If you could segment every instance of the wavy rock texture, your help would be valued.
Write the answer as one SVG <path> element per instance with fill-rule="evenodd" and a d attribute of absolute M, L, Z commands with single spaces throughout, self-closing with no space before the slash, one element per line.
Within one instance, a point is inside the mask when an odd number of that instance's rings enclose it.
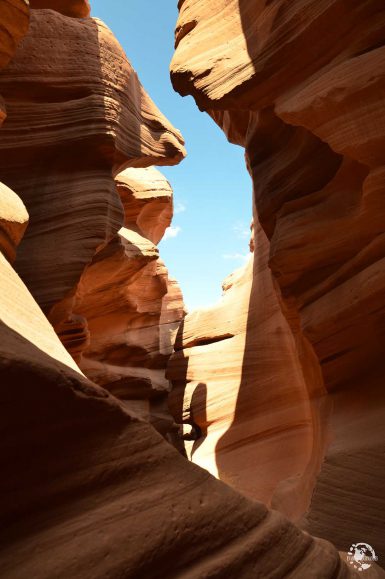
<path fill-rule="evenodd" d="M 82 18 L 89 16 L 90 12 L 90 5 L 88 0 L 29 0 L 31 8 L 36 9 L 51 9 L 56 11 L 66 16 Z"/>
<path fill-rule="evenodd" d="M 309 573 L 315 576 L 344 578 L 353 576 L 331 545 L 303 533 L 280 515 L 246 499 L 185 460 L 148 425 L 131 415 L 116 398 L 83 377 L 24 284 L 1 252 L 0 349 L 1 434 L 0 451 L 2 474 L 0 485 L 0 508 L 3 525 L 0 535 L 0 572 L 3 577 L 22 579 L 33 577 L 41 579 L 65 578 L 146 577 L 150 578 L 211 576 L 228 577 L 231 572 L 240 577 L 258 574 L 286 577 Z M 7 202 L 0 205 L 1 231 L 11 228 L 16 242 L 20 241 L 27 218 L 25 208 L 15 195 L 7 191 Z"/>
<path fill-rule="evenodd" d="M 83 376 L 28 290 L 1 253 L 0 348 L 1 421 L 0 456 L 2 467 L 0 486 L 1 531 L 0 536 L 0 574 L 10 579 L 124 578 L 197 577 L 317 577 L 340 579 L 353 576 L 331 544 L 303 533 L 281 515 L 243 497 L 181 457 L 150 425 L 129 413 L 128 406 Z M 74 314 L 72 308 L 82 289 L 84 302 L 90 304 L 93 289 L 83 286 L 84 276 L 101 288 L 101 308 L 107 307 L 106 320 L 115 329 L 116 294 L 107 292 L 106 277 L 116 254 L 122 271 L 111 270 L 113 283 L 135 259 L 147 268 L 157 260 L 155 244 L 170 219 L 170 189 L 153 171 L 122 173 L 117 180 L 127 219 L 122 231 L 123 209 L 112 179 L 112 172 L 127 164 L 175 163 L 183 154 L 180 136 L 153 109 L 116 44 L 102 25 L 98 24 L 99 40 L 94 34 L 97 25 L 91 20 L 80 22 L 50 12 L 35 12 L 32 17 L 32 30 L 9 70 L 1 75 L 1 85 L 10 103 L 9 121 L 0 134 L 1 168 L 9 183 L 13 181 L 31 213 L 31 220 L 16 263 L 44 308 L 59 323 Z M 160 319 L 162 355 L 169 355 L 169 337 L 181 310 L 177 285 L 167 280 L 160 263 L 152 273 L 167 294 L 148 288 L 150 296 L 135 294 L 140 333 L 153 299 L 159 302 L 154 310 Z M 10 189 L 2 187 L 0 210 L 1 249 L 12 260 L 29 218 L 24 205 Z M 98 329 L 95 315 L 95 328 L 90 333 L 90 348 L 94 337 L 106 339 Z M 98 263 L 103 264 L 102 280 L 98 279 Z M 119 81 L 126 74 L 126 93 Z M 97 61 L 105 72 L 98 76 Z M 138 275 L 138 290 L 144 287 Z"/>
<path fill-rule="evenodd" d="M 307 353 L 307 347 L 298 334 L 294 336 L 281 310 L 267 263 L 269 247 L 265 234 L 258 225 L 255 240 L 255 259 L 229 277 L 224 284 L 224 295 L 217 307 L 189 314 L 182 325 L 176 345 L 177 352 L 170 361 L 168 374 L 174 385 L 169 407 L 178 421 L 193 425 L 193 431 L 186 437 L 196 439 L 189 453 L 192 460 L 246 495 L 279 509 L 297 521 L 308 506 L 325 444 L 321 421 L 325 422 L 328 410 L 322 397 L 324 391 L 316 363 Z M 310 382 L 314 390 L 307 390 Z"/>
<path fill-rule="evenodd" d="M 145 92 L 119 44 L 103 23 L 90 19 L 79 20 L 66 17 L 50 10 L 32 11 L 30 32 L 22 43 L 7 70 L 0 74 L 0 90 L 9 102 L 7 122 L 0 135 L 0 170 L 7 185 L 20 194 L 30 214 L 30 225 L 19 249 L 16 268 L 39 304 L 57 329 L 80 335 L 83 321 L 73 317 L 73 298 L 82 273 L 98 252 L 102 251 L 114 237 L 123 224 L 123 209 L 112 175 L 127 166 L 145 166 L 155 164 L 173 164 L 179 162 L 185 154 L 181 135 L 163 116 Z"/>
<path fill-rule="evenodd" d="M 352 576 L 331 545 L 304 534 L 277 513 L 270 512 L 261 504 L 250 502 L 193 465 L 189 464 L 148 425 L 134 417 L 112 396 L 83 377 L 25 286 L 4 257 L 0 253 L 1 285 L 0 319 L 1 431 L 0 455 L 3 467 L 0 485 L 0 507 L 3 525 L 0 535 L 0 570 L 3 577 L 22 579 L 32 577 L 47 578 L 164 577 L 228 576 L 233 573 L 240 577 L 257 574 L 287 577 L 309 573 L 315 576 L 344 578 Z M 20 240 L 26 220 L 26 210 L 16 196 L 7 193 L 7 204 L 0 205 L 0 222 L 3 230 L 7 222 L 14 231 L 15 221 L 20 224 L 17 234 Z"/>
<path fill-rule="evenodd" d="M 3 577 L 22 579 L 36 576 L 40 579 L 125 577 L 129 578 L 192 577 L 248 577 L 252 576 L 345 578 L 354 576 L 339 559 L 338 554 L 330 544 L 304 534 L 277 512 L 269 512 L 262 504 L 251 502 L 193 465 L 189 464 L 148 425 L 131 416 L 118 401 L 57 360 L 52 351 L 44 352 L 4 324 L 0 345 L 1 359 L 2 408 L 8 408 L 1 422 L 9 436 L 2 436 L 0 448 L 2 462 L 1 493 L 1 512 L 4 525 L 0 540 L 0 569 Z M 51 330 L 56 349 L 66 352 Z"/>
<path fill-rule="evenodd" d="M 175 281 L 169 279 L 167 270 L 159 257 L 159 252 L 155 244 L 159 242 L 171 222 L 173 211 L 172 189 L 167 181 L 159 171 L 151 169 L 127 169 L 116 177 L 116 184 L 124 209 L 124 226 L 98 254 L 81 276 L 73 303 L 72 325 L 66 324 L 59 329 L 59 334 L 67 348 L 78 361 L 83 372 L 96 383 L 106 388 L 142 416 L 151 420 L 161 432 L 165 433 L 173 426 L 167 407 L 167 397 L 171 387 L 165 376 L 166 365 L 173 348 L 176 332 L 184 315 L 183 299 L 179 288 Z"/>
<path fill-rule="evenodd" d="M 218 0 L 211 2 L 186 0 L 181 3 L 176 35 L 176 51 L 171 67 L 174 86 L 182 94 L 192 94 L 202 110 L 206 110 L 223 129 L 230 141 L 245 146 L 247 166 L 253 178 L 255 220 L 259 220 L 270 242 L 269 264 L 282 310 L 294 336 L 306 349 L 297 350 L 304 368 L 313 363 L 313 371 L 305 377 L 310 406 L 317 388 L 317 365 L 322 374 L 326 404 L 334 405 L 327 424 L 329 441 L 314 488 L 310 507 L 303 512 L 302 524 L 313 533 L 331 539 L 342 551 L 360 536 L 375 547 L 383 563 L 385 559 L 383 486 L 385 469 L 384 427 L 385 401 L 381 380 L 384 370 L 385 279 L 383 275 L 385 220 L 383 198 L 385 120 L 383 104 L 385 81 L 384 65 L 385 7 L 379 0 L 346 3 L 342 0 L 302 0 L 286 1 Z M 241 372 L 245 376 L 254 365 L 272 364 L 273 352 L 263 353 L 248 330 Z M 262 402 L 244 410 L 244 441 L 240 433 L 237 445 L 244 448 L 244 463 L 251 460 L 253 446 L 249 445 L 248 412 L 253 412 L 256 424 L 267 417 Z M 284 481 L 286 445 L 271 460 L 268 471 Z M 248 381 L 238 390 L 232 380 L 226 391 L 238 392 L 237 408 L 242 415 L 242 392 L 252 387 Z M 296 487 L 278 507 L 286 510 L 295 499 Z M 266 447 L 281 436 L 271 432 L 264 434 Z M 255 307 L 264 308 L 251 294 L 250 321 Z M 204 382 L 207 373 L 194 371 L 194 382 Z M 279 388 L 275 389 L 278 398 L 269 408 L 269 413 L 280 406 Z M 293 387 L 289 375 L 280 388 Z M 322 450 L 315 437 L 313 455 Z M 224 463 L 216 445 L 216 462 Z M 264 382 L 254 375 L 257 390 Z M 187 340 L 192 338 L 186 318 Z M 211 444 L 205 439 L 199 451 Z M 202 402 L 195 411 L 202 414 Z M 322 411 L 317 422 L 324 423 Z M 262 485 L 255 494 L 265 491 Z M 208 401 L 216 395 L 208 393 Z"/>

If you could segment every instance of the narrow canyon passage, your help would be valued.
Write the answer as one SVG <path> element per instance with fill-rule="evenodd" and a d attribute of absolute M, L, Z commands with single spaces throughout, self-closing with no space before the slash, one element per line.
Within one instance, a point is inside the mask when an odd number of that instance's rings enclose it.
<path fill-rule="evenodd" d="M 0 390 L 1 394 L 0 575 L 6 579 L 140 579 L 189 578 L 334 579 L 384 576 L 384 388 L 384 185 L 385 6 L 377 0 L 348 3 L 343 0 L 182 0 L 170 8 L 152 8 L 148 0 L 118 8 L 84 0 L 0 0 Z M 182 288 L 167 270 L 180 267 L 181 258 L 202 266 L 200 278 L 193 266 L 187 294 L 197 307 L 186 308 Z M 114 32 L 121 38 L 132 36 L 133 59 L 149 60 L 142 75 L 158 86 L 155 103 Z M 234 257 L 239 266 L 223 280 L 223 296 L 212 306 L 212 285 Z M 166 19 L 176 13 L 175 50 L 171 48 L 174 23 Z M 167 118 L 183 116 L 186 131 Z M 170 64 L 173 93 L 163 65 Z M 209 306 L 200 308 L 206 292 Z M 196 236 L 189 237 L 188 221 Z"/>

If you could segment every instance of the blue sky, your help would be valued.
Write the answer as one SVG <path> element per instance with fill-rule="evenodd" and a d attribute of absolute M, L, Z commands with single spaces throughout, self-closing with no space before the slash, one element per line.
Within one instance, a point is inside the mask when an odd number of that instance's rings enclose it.
<path fill-rule="evenodd" d="M 169 65 L 173 52 L 174 30 L 177 17 L 177 0 L 108 0 L 92 0 L 92 15 L 100 18 L 110 27 L 121 44 L 150 96 L 165 115 L 182 133 L 185 139 L 188 156 L 178 167 L 160 168 L 174 188 L 175 213 L 172 228 L 160 244 L 160 253 L 170 272 L 180 283 L 188 310 L 215 303 L 221 295 L 221 283 L 226 276 L 244 263 L 248 251 L 249 229 L 251 218 L 251 182 L 245 167 L 243 149 L 228 143 L 224 135 L 208 115 L 199 111 L 191 97 L 183 98 L 173 91 L 169 76 Z"/>

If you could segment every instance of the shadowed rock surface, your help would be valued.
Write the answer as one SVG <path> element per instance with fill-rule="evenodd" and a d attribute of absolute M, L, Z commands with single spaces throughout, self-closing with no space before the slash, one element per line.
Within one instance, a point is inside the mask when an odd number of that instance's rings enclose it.
<path fill-rule="evenodd" d="M 176 355 L 170 366 L 180 404 L 194 400 L 186 418 L 208 433 L 196 441 L 193 459 L 251 496 L 264 498 L 315 534 L 327 538 L 343 551 L 360 536 L 375 547 L 383 564 L 385 555 L 384 448 L 385 401 L 382 383 L 384 360 L 385 279 L 383 274 L 385 218 L 384 209 L 384 82 L 385 7 L 381 1 L 305 0 L 229 0 L 182 1 L 176 32 L 176 51 L 171 67 L 173 86 L 183 95 L 192 94 L 200 108 L 210 114 L 232 142 L 246 147 L 246 164 L 253 180 L 254 221 L 260 223 L 268 239 L 265 282 L 255 264 L 249 291 L 233 288 L 231 302 L 227 295 L 215 311 L 194 313 L 186 318 L 179 342 L 187 349 Z M 223 342 L 222 306 L 229 320 L 243 307 L 243 328 L 230 331 L 238 336 Z M 285 348 L 275 346 L 261 321 L 270 315 L 270 334 L 292 344 L 291 360 L 295 360 L 296 376 L 291 373 Z M 204 411 L 199 397 L 193 398 L 194 386 L 206 384 L 208 406 Z M 220 354 L 225 349 L 232 369 L 219 379 Z M 255 261 L 260 262 L 261 231 L 255 226 Z M 210 334 L 211 346 L 199 346 L 200 335 Z M 280 304 L 281 317 L 273 318 L 272 300 Z M 265 427 L 268 417 L 276 415 L 277 428 Z M 256 475 L 260 459 L 265 469 L 259 481 Z M 234 345 L 243 334 L 244 350 Z M 298 493 L 301 478 L 308 491 Z M 252 291 L 262 283 L 266 293 Z M 301 405 L 293 392 L 303 393 Z M 302 444 L 295 443 L 295 429 Z M 262 349 L 259 341 L 272 347 Z M 185 356 L 184 368 L 178 361 Z"/>
<path fill-rule="evenodd" d="M 171 354 L 172 335 L 183 308 L 177 286 L 168 280 L 154 245 L 170 219 L 170 190 L 158 174 L 150 173 L 151 186 L 139 167 L 177 163 L 184 155 L 182 138 L 149 100 L 117 42 L 103 24 L 88 18 L 81 20 L 50 10 L 33 10 L 31 28 L 7 69 L 0 73 L 0 90 L 7 101 L 8 119 L 0 131 L 0 174 L 7 186 L 0 189 L 0 363 L 1 423 L 0 454 L 2 469 L 0 484 L 0 575 L 9 579 L 77 579 L 239 577 L 340 579 L 357 576 L 331 544 L 303 532 L 281 514 L 247 498 L 183 458 L 152 426 L 138 417 L 127 404 L 83 375 L 73 358 L 63 346 L 50 321 L 87 372 L 86 360 L 99 361 L 96 344 L 101 344 L 108 375 L 119 376 L 127 336 L 116 324 L 116 312 L 123 317 L 134 311 L 138 313 L 138 342 L 147 346 L 145 359 Z M 258 226 L 261 285 L 272 283 L 266 276 L 266 239 Z M 148 373 L 153 388 L 153 368 L 136 349 L 126 361 L 139 359 L 143 373 Z M 149 338 L 143 339 L 146 315 L 153 310 L 158 323 L 149 327 Z M 293 338 L 284 326 L 286 349 L 295 360 Z M 277 318 L 288 325 L 271 292 Z M 122 301 L 115 294 L 124 288 L 127 292 Z M 132 277 L 133 261 L 141 265 Z M 104 382 L 99 368 L 94 379 Z M 59 3 L 47 3 L 49 7 L 59 9 Z M 136 172 L 121 173 L 128 166 Z M 109 338 L 113 347 L 105 351 Z M 98 293 L 100 312 L 95 308 Z M 97 318 L 103 314 L 105 326 Z"/>
<path fill-rule="evenodd" d="M 19 250 L 15 267 L 46 314 L 74 359 L 80 362 L 83 350 L 88 349 L 84 369 L 98 384 L 107 385 L 127 377 L 135 391 L 128 397 L 146 401 L 143 408 L 136 404 L 137 411 L 149 415 L 149 398 L 155 393 L 154 405 L 160 414 L 169 385 L 164 375 L 167 357 L 172 350 L 171 341 L 167 349 L 159 335 L 163 298 L 167 293 L 167 274 L 154 245 L 136 230 L 123 229 L 124 210 L 113 176 L 126 166 L 145 167 L 154 163 L 171 164 L 179 162 L 185 154 L 181 135 L 163 116 L 145 92 L 119 44 L 104 24 L 91 18 L 80 20 L 66 17 L 51 10 L 32 11 L 30 31 L 0 81 L 9 109 L 8 118 L 0 139 L 1 171 L 7 184 L 20 194 L 29 212 L 30 224 Z M 107 318 L 107 312 L 119 319 L 121 334 L 130 333 L 130 338 L 117 337 Z M 147 205 L 153 207 L 154 235 L 160 237 L 162 216 L 156 214 L 154 202 Z M 177 322 L 183 315 L 183 306 L 179 302 L 170 322 Z M 104 345 L 95 327 L 102 317 Z M 119 374 L 119 347 L 124 371 Z M 116 298 L 126 292 L 125 299 L 118 303 Z M 137 376 L 130 367 L 141 367 Z M 168 202 L 172 214 L 171 189 Z M 124 289 L 131 284 L 131 295 Z M 115 366 L 111 373 L 110 356 Z M 24 121 L 21 139 L 21 117 Z M 92 367 L 92 360 L 101 367 Z M 182 301 L 177 292 L 174 299 Z M 124 389 L 121 382 L 116 391 Z M 89 327 L 88 314 L 93 318 Z M 168 338 L 164 330 L 162 340 Z"/>

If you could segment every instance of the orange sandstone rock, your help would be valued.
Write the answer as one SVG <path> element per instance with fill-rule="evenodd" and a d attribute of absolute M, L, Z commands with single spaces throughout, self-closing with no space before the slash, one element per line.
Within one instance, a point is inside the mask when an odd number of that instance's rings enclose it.
<path fill-rule="evenodd" d="M 201 110 L 206 110 L 223 129 L 230 141 L 245 146 L 247 167 L 253 179 L 254 218 L 260 222 L 270 242 L 268 261 L 272 276 L 268 293 L 275 292 L 294 339 L 302 367 L 314 369 L 304 376 L 311 408 L 321 371 L 326 407 L 334 405 L 321 439 L 314 439 L 313 456 L 323 452 L 321 441 L 330 436 L 308 509 L 303 510 L 302 524 L 312 532 L 330 539 L 343 551 L 360 536 L 376 547 L 381 560 L 385 558 L 383 485 L 385 468 L 384 428 L 385 402 L 380 376 L 384 373 L 384 343 L 385 279 L 383 275 L 385 218 L 383 205 L 384 147 L 384 69 L 385 6 L 376 0 L 347 3 L 342 0 L 308 1 L 201 0 L 181 2 L 176 34 L 176 51 L 171 67 L 174 86 L 182 94 L 192 94 Z M 239 425 L 252 414 L 253 430 L 286 401 L 301 424 L 303 416 L 286 393 L 294 384 L 289 374 L 272 388 L 277 397 L 266 410 L 262 403 L 252 406 L 253 395 L 265 382 L 250 370 L 254 364 L 267 365 L 283 351 L 276 347 L 261 353 L 252 325 L 247 331 L 242 366 L 246 403 L 240 406 Z M 284 446 L 269 454 L 268 480 L 273 474 L 283 481 L 288 449 Z M 254 446 L 249 444 L 249 428 L 240 426 L 237 444 L 245 465 L 254 459 Z M 296 503 L 296 485 L 277 506 L 284 510 Z M 194 357 L 191 362 L 195 383 L 204 382 L 208 372 L 194 369 Z M 250 319 L 254 308 L 266 309 L 250 289 Z M 257 495 L 265 491 L 262 480 L 257 486 L 252 469 L 249 483 Z M 234 408 L 234 383 L 230 380 L 227 391 L 232 399 L 222 406 Z M 221 405 L 218 395 L 207 393 L 212 408 Z M 215 358 L 206 357 L 206 367 L 215 366 Z M 271 431 L 265 438 L 266 450 L 275 432 Z M 193 340 L 186 319 L 186 339 Z M 201 449 L 210 447 L 210 434 Z M 222 383 L 221 400 L 227 400 Z M 226 412 L 216 411 L 215 421 Z M 215 460 L 221 461 L 217 444 Z M 319 423 L 323 424 L 322 412 L 317 414 Z M 281 325 L 273 320 L 278 334 Z M 208 463 L 214 464 L 213 450 Z M 203 413 L 201 400 L 197 412 Z M 183 389 L 183 380 L 175 386 Z M 225 435 L 229 441 L 233 429 Z"/>
<path fill-rule="evenodd" d="M 19 249 L 16 268 L 34 296 L 58 331 L 73 335 L 80 350 L 88 339 L 86 323 L 72 312 L 74 295 L 82 273 L 98 252 L 106 248 L 123 224 L 123 210 L 113 177 L 115 173 L 127 166 L 145 166 L 155 164 L 173 164 L 179 162 L 185 154 L 181 135 L 163 116 L 145 92 L 121 48 L 107 27 L 99 21 L 71 19 L 49 10 L 32 11 L 30 32 L 20 46 L 12 63 L 0 76 L 0 92 L 11 100 L 8 109 L 8 119 L 0 134 L 1 170 L 4 182 L 21 196 L 30 214 L 30 225 Z M 23 119 L 23 140 L 18 133 L 21 114 Z M 29 166 L 28 177 L 24 168 Z"/>
<path fill-rule="evenodd" d="M 79 18 L 83 18 L 89 16 L 90 12 L 90 5 L 88 0 L 30 0 L 30 4 L 31 8 L 36 9 L 51 9 L 56 11 L 66 16 L 74 17 Z"/>
<path fill-rule="evenodd" d="M 73 303 L 74 322 L 83 320 L 87 331 L 87 343 L 82 342 L 82 332 L 67 334 L 69 328 L 63 327 L 61 335 L 69 351 L 77 358 L 84 373 L 95 382 L 105 387 L 141 415 L 152 420 L 160 431 L 167 432 L 172 424 L 167 409 L 167 396 L 170 389 L 169 381 L 165 377 L 165 370 L 169 356 L 173 351 L 175 335 L 180 322 L 184 315 L 183 300 L 180 290 L 174 281 L 169 280 L 167 270 L 159 258 L 159 252 L 154 242 L 158 242 L 171 222 L 172 214 L 172 189 L 160 172 L 153 169 L 128 169 L 117 176 L 116 183 L 124 208 L 124 225 L 104 249 L 98 253 L 81 277 Z"/>
<path fill-rule="evenodd" d="M 313 576 L 342 579 L 353 576 L 332 545 L 303 533 L 277 512 L 269 512 L 263 504 L 249 501 L 202 470 L 187 462 L 147 424 L 134 416 L 115 398 L 83 376 L 28 291 L 7 260 L 0 252 L 0 398 L 1 429 L 0 456 L 2 467 L 0 486 L 0 509 L 3 526 L 0 535 L 0 574 L 11 579 L 87 577 L 98 579 L 115 576 L 156 578 L 162 576 L 194 577 L 211 575 L 215 577 L 273 575 L 279 578 Z M 13 222 L 16 214 L 21 223 L 26 215 L 22 205 L 13 198 L 13 210 L 0 202 L 0 223 Z"/>
<path fill-rule="evenodd" d="M 161 577 L 311 577 L 342 579 L 356 575 L 343 563 L 332 545 L 302 532 L 280 514 L 247 499 L 182 458 L 153 428 L 133 415 L 124 403 L 83 376 L 23 283 L 1 253 L 0 258 L 0 411 L 1 419 L 0 458 L 2 466 L 0 501 L 2 528 L 0 535 L 0 574 L 10 579 L 48 579 L 124 577 L 153 579 Z M 7 183 L 14 182 L 32 216 L 17 264 L 42 306 L 61 325 L 72 316 L 81 330 L 84 318 L 71 309 L 82 287 L 82 279 L 95 267 L 93 283 L 98 284 L 97 261 L 108 267 L 116 254 L 123 271 L 127 264 L 124 256 L 151 264 L 150 255 L 157 253 L 152 243 L 162 232 L 152 221 L 160 208 L 166 224 L 170 210 L 167 192 L 153 195 L 144 186 L 142 199 L 133 185 L 129 223 L 137 225 L 122 231 L 123 210 L 112 180 L 112 171 L 131 165 L 176 162 L 183 154 L 180 136 L 161 120 L 143 94 L 133 73 L 102 26 L 100 47 L 93 34 L 95 23 L 67 19 L 52 12 L 34 12 L 32 32 L 10 70 L 1 74 L 0 84 L 10 103 L 9 122 L 0 133 L 0 163 Z M 18 243 L 27 217 L 24 208 L 7 189 L 7 204 L 0 204 L 0 227 Z M 168 336 L 179 313 L 176 285 L 172 282 L 161 304 L 160 325 Z M 132 91 L 112 82 L 120 66 Z M 96 62 L 100 55 L 105 67 L 106 76 L 98 76 Z M 107 274 L 117 275 L 115 270 L 103 268 L 100 281 L 106 285 Z M 169 354 L 168 338 L 163 337 L 162 348 Z M 106 291 L 103 301 L 117 296 Z M 160 263 L 157 276 L 165 275 Z M 124 197 L 129 197 L 126 180 Z M 80 60 L 77 46 L 83 48 Z M 108 306 L 114 310 L 117 300 Z"/>
<path fill-rule="evenodd" d="M 28 30 L 29 20 L 29 3 L 25 0 L 0 0 L 0 20 L 1 24 L 0 35 L 0 69 L 5 67 L 13 56 L 18 45 L 21 40 L 26 34 Z"/>
<path fill-rule="evenodd" d="M 324 400 L 324 389 L 316 360 L 306 356 L 307 346 L 299 334 L 293 335 L 280 307 L 268 266 L 269 245 L 263 232 L 258 225 L 255 244 L 255 258 L 225 281 L 223 297 L 216 307 L 191 313 L 184 320 L 176 345 L 177 350 L 169 364 L 168 375 L 175 385 L 170 398 L 170 407 L 178 422 L 190 423 L 193 427 L 189 452 L 191 459 L 243 493 L 278 508 L 297 521 L 309 505 L 315 477 L 322 459 L 325 442 L 323 426 L 329 412 Z"/>
<path fill-rule="evenodd" d="M 28 1 L 24 0 L 0 0 L 0 20 L 1 24 L 0 31 L 0 70 L 5 67 L 13 56 L 20 41 L 27 34 L 29 23 L 29 14 Z M 6 106 L 3 98 L 0 94 L 0 127 L 6 116 Z"/>
<path fill-rule="evenodd" d="M 1 207 L 0 220 L 0 250 L 11 263 L 16 259 L 16 249 L 24 234 L 29 221 L 29 217 L 24 205 L 18 196 L 4 184 L 0 183 L 0 203 Z"/>

